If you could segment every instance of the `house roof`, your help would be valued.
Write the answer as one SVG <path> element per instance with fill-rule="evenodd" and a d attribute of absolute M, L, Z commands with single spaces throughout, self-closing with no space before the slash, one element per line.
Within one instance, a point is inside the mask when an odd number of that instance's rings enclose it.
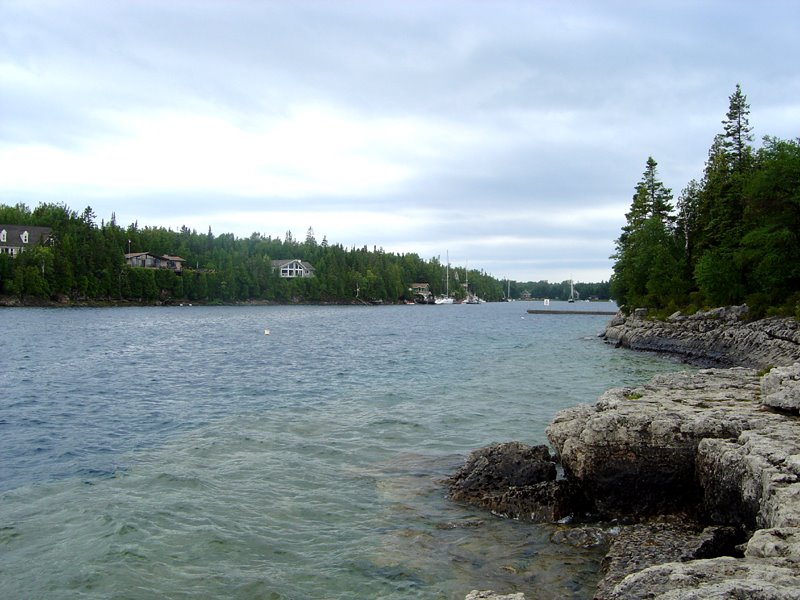
<path fill-rule="evenodd" d="M 168 260 L 185 262 L 186 259 L 184 259 L 178 256 L 168 255 L 156 255 L 149 252 L 135 252 L 133 253 L 127 253 L 123 256 L 127 259 L 135 258 L 143 256 L 153 256 L 154 258 L 158 258 Z"/>
<path fill-rule="evenodd" d="M 276 260 L 272 260 L 272 265 L 277 268 L 282 267 L 288 264 L 295 262 L 299 263 L 305 268 L 309 270 L 314 270 L 314 267 L 309 262 L 298 259 L 280 259 Z"/>
<path fill-rule="evenodd" d="M 0 244 L 7 246 L 26 245 L 34 245 L 46 241 L 51 237 L 52 229 L 48 227 L 24 225 L 4 224 L 0 224 L 0 231 L 6 230 L 6 242 L 0 242 Z M 22 239 L 22 234 L 27 231 L 29 238 L 27 244 L 23 244 Z"/>

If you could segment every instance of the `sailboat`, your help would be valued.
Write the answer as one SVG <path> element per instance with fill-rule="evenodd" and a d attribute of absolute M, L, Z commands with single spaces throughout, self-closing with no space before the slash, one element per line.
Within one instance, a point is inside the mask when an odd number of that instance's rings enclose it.
<path fill-rule="evenodd" d="M 446 277 L 446 295 L 437 297 L 434 302 L 436 305 L 453 304 L 454 300 L 449 294 L 449 250 L 447 254 Z"/>
<path fill-rule="evenodd" d="M 504 302 L 510 302 L 512 301 L 510 293 L 510 279 L 506 278 L 507 284 L 507 290 L 502 300 Z"/>
<path fill-rule="evenodd" d="M 574 303 L 577 298 L 578 300 L 580 296 L 578 292 L 574 289 L 573 281 L 571 278 L 570 283 L 570 295 L 568 299 L 568 303 Z"/>

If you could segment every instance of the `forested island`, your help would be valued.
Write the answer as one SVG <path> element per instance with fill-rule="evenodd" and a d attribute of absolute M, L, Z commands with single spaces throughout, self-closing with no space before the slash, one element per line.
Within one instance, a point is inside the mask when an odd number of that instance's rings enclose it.
<path fill-rule="evenodd" d="M 382 248 L 350 247 L 317 240 L 311 227 L 302 241 L 287 231 L 283 239 L 254 233 L 247 239 L 228 234 L 199 233 L 184 226 L 178 231 L 161 227 L 119 226 L 114 218 L 99 223 L 90 206 L 79 213 L 62 204 L 42 204 L 33 209 L 23 204 L 9 206 L 0 204 L 0 223 L 51 228 L 50 239 L 13 256 L 0 252 L 0 292 L 14 303 L 134 302 L 143 303 L 197 302 L 202 303 L 235 303 L 239 302 L 310 303 L 399 302 L 411 300 L 413 283 L 427 283 L 432 294 L 445 294 L 447 265 L 437 257 L 426 260 L 413 253 L 401 254 L 386 252 Z M 523 297 L 568 299 L 570 283 L 503 281 L 481 270 L 449 266 L 450 293 L 456 300 L 467 295 L 463 283 L 468 281 L 470 293 L 490 302 Z M 130 266 L 124 257 L 139 252 L 183 258 L 183 268 L 179 270 Z M 285 278 L 273 266 L 273 260 L 297 259 L 313 265 L 314 277 Z M 581 297 L 609 298 L 609 282 L 574 284 Z"/>
<path fill-rule="evenodd" d="M 729 109 L 723 121 L 723 132 L 714 137 L 701 179 L 688 182 L 674 206 L 672 192 L 658 178 L 656 161 L 649 157 L 641 180 L 636 187 L 626 224 L 617 240 L 611 287 L 612 295 L 627 312 L 638 307 L 647 307 L 664 316 L 679 310 L 690 313 L 704 307 L 748 304 L 751 319 L 773 314 L 800 317 L 800 139 L 786 140 L 765 136 L 761 148 L 753 148 L 747 99 L 738 84 L 729 99 Z"/>

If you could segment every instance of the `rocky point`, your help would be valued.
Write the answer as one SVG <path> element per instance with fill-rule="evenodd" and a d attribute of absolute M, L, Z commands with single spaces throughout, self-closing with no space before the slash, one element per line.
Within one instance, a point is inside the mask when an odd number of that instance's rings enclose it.
<path fill-rule="evenodd" d="M 648 320 L 641 310 L 634 317 L 616 317 L 605 331 L 606 340 L 619 346 L 681 355 L 685 360 L 718 367 L 659 375 L 641 387 L 609 389 L 592 405 L 582 405 L 560 411 L 546 430 L 554 455 L 545 447 L 527 447 L 518 443 L 500 444 L 476 452 L 448 482 L 451 498 L 479 505 L 497 514 L 540 522 L 560 520 L 577 524 L 592 522 L 591 529 L 604 528 L 609 547 L 595 598 L 599 600 L 733 598 L 800 599 L 800 329 L 791 318 L 746 322 L 746 307 L 732 307 L 685 317 L 677 313 L 664 322 Z M 555 477 L 555 461 L 560 464 L 564 477 Z"/>

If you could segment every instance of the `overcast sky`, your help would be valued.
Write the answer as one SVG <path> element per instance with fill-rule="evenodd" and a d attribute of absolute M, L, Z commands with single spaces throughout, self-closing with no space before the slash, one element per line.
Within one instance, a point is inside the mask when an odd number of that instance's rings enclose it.
<path fill-rule="evenodd" d="M 441 258 L 516 280 L 601 281 L 611 276 L 613 245 L 650 154 L 658 161 L 660 177 L 677 197 L 690 178 L 699 178 L 737 82 L 748 97 L 756 141 L 766 134 L 788 139 L 800 136 L 800 1 L 493 1 L 377 0 L 349 1 L 76 0 L 72 1 L 0 0 L 0 204 L 62 202 L 78 212 L 91 205 L 99 219 L 178 229 L 184 225 L 201 232 L 283 236 L 288 229 L 301 240 L 312 226 L 317 240 Z"/>

